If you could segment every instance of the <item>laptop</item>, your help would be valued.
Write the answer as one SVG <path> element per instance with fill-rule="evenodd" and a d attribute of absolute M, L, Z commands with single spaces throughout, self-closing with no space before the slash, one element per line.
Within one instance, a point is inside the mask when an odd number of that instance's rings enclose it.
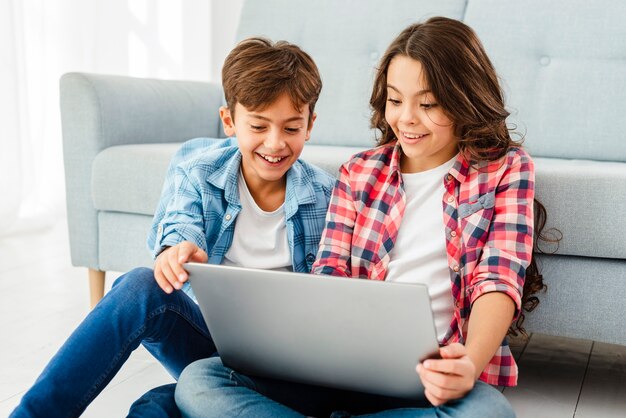
<path fill-rule="evenodd" d="M 384 282 L 280 271 L 252 269 L 208 264 L 188 263 L 184 267 L 188 272 L 191 286 L 223 362 L 227 366 L 244 374 L 400 398 L 422 399 L 424 390 L 414 367 L 423 359 L 438 357 L 438 345 L 427 287 L 422 285 Z"/>

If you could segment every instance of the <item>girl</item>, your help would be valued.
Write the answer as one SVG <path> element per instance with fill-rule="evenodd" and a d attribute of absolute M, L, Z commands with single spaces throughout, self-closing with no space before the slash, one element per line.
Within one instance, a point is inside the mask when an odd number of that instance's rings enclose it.
<path fill-rule="evenodd" d="M 210 411 L 219 417 L 243 412 L 258 416 L 299 416 L 347 410 L 351 413 L 378 413 L 382 416 L 515 416 L 504 396 L 490 385 L 515 386 L 518 370 L 504 337 L 515 319 L 521 330 L 522 308 L 532 309 L 538 301 L 531 294 L 544 287 L 532 260 L 533 236 L 534 165 L 528 154 L 512 139 L 507 128 L 503 96 L 494 69 L 474 31 L 460 21 L 439 17 L 406 28 L 390 45 L 377 72 L 370 102 L 373 111 L 371 123 L 381 134 L 377 148 L 358 154 L 340 168 L 340 177 L 333 192 L 322 240 L 313 272 L 317 274 L 428 284 L 440 344 L 441 359 L 424 361 L 415 368 L 425 386 L 425 400 L 419 403 L 260 379 L 250 379 L 223 366 L 218 358 L 198 361 L 185 370 L 176 392 L 177 402 L 184 415 L 192 416 Z M 334 417 L 348 414 L 335 412 Z"/>

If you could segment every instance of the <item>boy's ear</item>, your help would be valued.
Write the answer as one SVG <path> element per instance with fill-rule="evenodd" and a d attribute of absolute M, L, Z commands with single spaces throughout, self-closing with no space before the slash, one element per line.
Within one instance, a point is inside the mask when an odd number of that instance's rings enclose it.
<path fill-rule="evenodd" d="M 310 138 L 311 133 L 314 123 L 316 119 L 317 115 L 316 113 L 313 113 L 311 117 L 307 128 L 307 132 L 306 136 L 305 141 L 308 141 Z"/>
<path fill-rule="evenodd" d="M 235 136 L 235 129 L 234 120 L 232 116 L 229 108 L 222 105 L 219 109 L 219 114 L 223 125 L 224 131 L 227 137 Z"/>

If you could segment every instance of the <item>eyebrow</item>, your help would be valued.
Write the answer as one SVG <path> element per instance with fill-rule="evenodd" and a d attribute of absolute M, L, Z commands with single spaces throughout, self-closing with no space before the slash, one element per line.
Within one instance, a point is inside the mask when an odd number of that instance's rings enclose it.
<path fill-rule="evenodd" d="M 263 120 L 268 122 L 272 122 L 272 120 L 268 118 L 261 115 L 255 114 L 250 114 L 247 116 L 257 119 Z M 294 116 L 283 121 L 284 123 L 296 121 L 304 120 L 305 118 L 301 116 Z"/>
<path fill-rule="evenodd" d="M 425 89 L 418 91 L 415 95 L 415 96 L 419 96 L 423 95 L 427 93 L 431 93 L 431 90 L 429 89 Z M 399 91 L 399 89 L 394 86 L 390 84 L 387 84 L 387 88 L 393 89 L 395 91 L 399 94 L 403 94 Z"/>

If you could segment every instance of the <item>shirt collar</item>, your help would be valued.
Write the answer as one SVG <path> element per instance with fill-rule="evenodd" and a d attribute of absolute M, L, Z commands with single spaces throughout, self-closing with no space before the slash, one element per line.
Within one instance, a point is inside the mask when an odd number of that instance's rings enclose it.
<path fill-rule="evenodd" d="M 468 162 L 461 153 L 458 153 L 455 161 L 451 169 L 449 170 L 449 174 L 451 175 L 460 183 L 464 182 L 469 172 L 470 167 Z M 400 174 L 401 172 L 400 162 L 402 151 L 399 141 L 395 140 L 395 144 L 391 145 L 393 148 L 390 165 L 390 172 Z"/>
<path fill-rule="evenodd" d="M 220 149 L 221 155 L 214 159 L 212 164 L 209 168 L 209 172 L 206 180 L 215 187 L 224 190 L 224 194 L 226 201 L 230 204 L 240 206 L 238 187 L 238 177 L 242 156 L 237 146 Z"/>
<path fill-rule="evenodd" d="M 210 172 L 207 177 L 207 182 L 218 188 L 224 190 L 225 199 L 230 204 L 240 206 L 240 201 L 238 187 L 238 176 L 242 157 L 241 153 L 237 147 L 229 147 L 222 150 L 222 157 L 214 159 L 214 163 L 210 168 Z M 285 214 L 288 219 L 296 213 L 300 205 L 315 203 L 316 198 L 313 185 L 316 175 L 313 171 L 298 159 L 287 172 L 287 178 L 285 200 Z"/>

